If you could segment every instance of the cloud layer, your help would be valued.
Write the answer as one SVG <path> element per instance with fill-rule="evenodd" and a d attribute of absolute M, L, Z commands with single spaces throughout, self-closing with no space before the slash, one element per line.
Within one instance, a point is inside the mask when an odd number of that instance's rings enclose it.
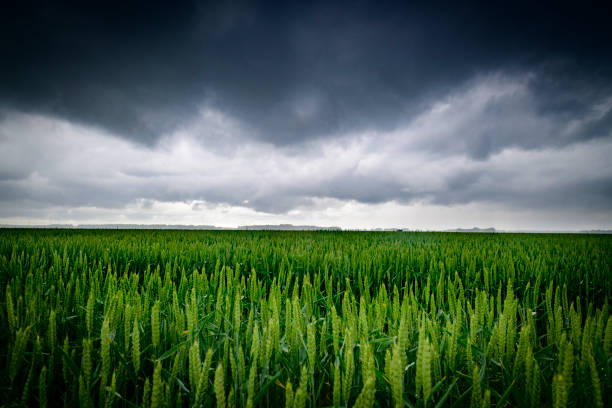
<path fill-rule="evenodd" d="M 155 147 L 147 147 L 96 129 L 45 116 L 11 113 L 0 123 L 1 185 L 4 218 L 15 217 L 28 208 L 43 210 L 49 206 L 73 208 L 92 207 L 119 210 L 136 205 L 146 208 L 154 202 L 183 202 L 195 211 L 223 206 L 271 214 L 287 214 L 293 211 L 317 211 L 324 202 L 352 202 L 370 205 L 380 204 L 457 206 L 479 203 L 502 209 L 608 213 L 612 210 L 612 139 L 605 137 L 584 141 L 575 135 L 605 113 L 609 106 L 594 111 L 594 119 L 576 123 L 562 124 L 538 117 L 529 108 L 531 98 L 523 80 L 495 77 L 476 81 L 473 86 L 437 102 L 407 126 L 390 132 L 368 131 L 338 138 L 316 140 L 298 149 L 250 140 L 247 129 L 234 119 L 203 107 L 197 119 L 159 141 Z M 538 143 L 525 135 L 553 138 L 554 143 Z M 492 145 L 487 137 L 493 129 L 502 133 Z M 505 106 L 503 114 L 493 116 L 497 104 Z M 214 142 L 221 134 L 226 144 Z M 487 142 L 485 156 L 480 145 Z"/>
<path fill-rule="evenodd" d="M 115 8 L 102 3 L 51 5 L 16 2 L 0 18 L 7 32 L 0 39 L 4 62 L 0 67 L 0 220 L 184 222 L 226 225 L 274 221 L 358 225 L 443 226 L 436 212 L 455 222 L 486 220 L 511 228 L 539 224 L 538 228 L 611 226 L 612 202 L 612 57 L 606 48 L 612 41 L 606 9 L 575 9 L 561 4 L 496 8 L 489 6 L 416 7 L 403 4 L 356 2 L 349 6 L 323 2 L 307 8 L 299 4 L 237 1 L 226 5 L 188 4 L 179 8 L 161 3 L 142 5 L 131 1 Z"/>

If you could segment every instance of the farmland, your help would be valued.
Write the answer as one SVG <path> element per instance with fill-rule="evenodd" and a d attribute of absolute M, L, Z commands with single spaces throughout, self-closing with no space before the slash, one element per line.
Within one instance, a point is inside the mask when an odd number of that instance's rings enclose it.
<path fill-rule="evenodd" d="M 213 406 L 222 407 L 371 407 L 604 406 L 612 404 L 612 316 L 608 307 L 612 292 L 612 238 L 592 235 L 223 231 L 1 230 L 0 235 L 0 406 L 162 407 Z"/>

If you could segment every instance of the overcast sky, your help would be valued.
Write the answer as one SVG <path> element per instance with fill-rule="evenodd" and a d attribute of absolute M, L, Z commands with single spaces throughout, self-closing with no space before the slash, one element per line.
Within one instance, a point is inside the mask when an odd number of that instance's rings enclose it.
<path fill-rule="evenodd" d="M 471 226 L 539 230 L 612 228 L 612 36 L 610 7 L 595 3 L 528 2 L 496 7 L 490 2 L 426 2 L 425 7 L 401 2 L 292 3 L 288 2 L 163 3 L 149 2 L 39 2 L 8 0 L 0 16 L 0 224 L 80 223 L 211 224 L 222 226 L 269 223 L 311 224 L 355 228 L 394 227 L 437 229 Z"/>

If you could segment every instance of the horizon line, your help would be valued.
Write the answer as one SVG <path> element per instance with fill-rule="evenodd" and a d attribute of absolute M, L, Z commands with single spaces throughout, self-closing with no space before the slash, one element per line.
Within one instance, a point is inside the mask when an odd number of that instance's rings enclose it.
<path fill-rule="evenodd" d="M 77 224 L 65 223 L 50 223 L 48 224 L 0 224 L 0 229 L 81 229 L 85 230 L 106 229 L 139 230 L 218 230 L 235 231 L 244 230 L 267 231 L 344 231 L 349 232 L 353 231 L 374 232 L 444 232 L 487 233 L 552 233 L 599 234 L 612 234 L 612 229 L 601 228 L 597 229 L 571 230 L 557 229 L 500 229 L 493 227 L 451 228 L 441 229 L 414 229 L 405 227 L 346 228 L 335 226 L 299 225 L 283 223 L 277 224 L 257 224 L 241 225 L 234 227 L 227 227 L 204 224 L 147 224 L 125 223 Z"/>

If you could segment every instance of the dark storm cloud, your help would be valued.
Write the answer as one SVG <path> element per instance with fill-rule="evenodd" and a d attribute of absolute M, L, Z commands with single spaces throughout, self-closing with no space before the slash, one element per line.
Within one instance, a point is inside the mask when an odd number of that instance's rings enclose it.
<path fill-rule="evenodd" d="M 566 123 L 581 118 L 609 95 L 612 69 L 610 11 L 597 3 L 590 7 L 547 2 L 493 6 L 474 3 L 411 5 L 400 2 L 373 2 L 321 3 L 311 6 L 287 2 L 229 2 L 224 4 L 143 2 L 45 2 L 9 1 L 1 15 L 0 103 L 8 108 L 54 115 L 73 121 L 98 126 L 114 133 L 149 145 L 196 116 L 202 105 L 212 106 L 248 126 L 251 137 L 285 146 L 312 139 L 371 129 L 391 130 L 408 123 L 437 99 L 462 86 L 476 75 L 489 72 L 535 73 L 537 78 L 530 83 L 534 106 L 542 116 Z M 502 143 L 489 134 L 468 150 L 473 157 L 486 157 L 499 144 L 538 146 L 560 143 L 547 137 L 518 141 L 508 134 Z M 562 139 L 562 143 L 609 135 L 609 112 L 581 133 Z M 490 107 L 505 113 L 503 104 Z"/>

